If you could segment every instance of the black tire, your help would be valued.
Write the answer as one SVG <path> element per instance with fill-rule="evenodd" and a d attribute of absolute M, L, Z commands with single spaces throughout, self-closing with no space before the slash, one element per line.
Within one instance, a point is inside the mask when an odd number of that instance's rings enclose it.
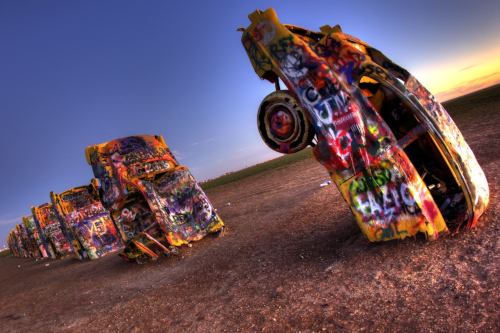
<path fill-rule="evenodd" d="M 265 97 L 259 108 L 257 118 L 257 123 L 259 132 L 264 142 L 272 149 L 280 153 L 289 154 L 298 152 L 310 145 L 315 134 L 314 128 L 307 118 L 299 104 L 290 92 L 286 90 L 280 90 L 272 93 Z"/>

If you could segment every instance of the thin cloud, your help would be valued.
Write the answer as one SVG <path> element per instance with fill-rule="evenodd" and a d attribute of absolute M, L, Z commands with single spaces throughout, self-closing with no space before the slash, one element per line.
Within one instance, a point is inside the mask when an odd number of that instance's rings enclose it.
<path fill-rule="evenodd" d="M 200 142 L 196 142 L 191 144 L 192 146 L 205 143 L 211 141 L 215 139 L 212 138 L 210 139 L 208 139 Z"/>
<path fill-rule="evenodd" d="M 235 154 L 238 153 L 244 152 L 247 153 L 257 150 L 261 151 L 262 148 L 265 147 L 260 144 L 256 145 L 254 145 L 240 148 L 235 151 Z"/>
<path fill-rule="evenodd" d="M 460 83 L 456 85 L 452 88 L 448 90 L 436 93 L 436 97 L 441 101 L 445 101 L 464 95 L 486 88 L 500 83 L 500 72 L 496 72 L 470 81 L 465 81 Z"/>
<path fill-rule="evenodd" d="M 460 72 L 463 71 L 470 69 L 477 66 L 479 64 L 473 64 L 475 65 L 471 65 L 467 67 L 463 68 L 459 70 Z"/>
<path fill-rule="evenodd" d="M 185 155 L 180 152 L 177 150 L 172 150 L 172 152 L 177 160 L 179 161 L 185 158 Z"/>
<path fill-rule="evenodd" d="M 494 72 L 496 73 L 489 74 L 489 75 L 478 78 L 471 81 L 468 83 L 474 83 L 479 81 L 483 81 L 493 76 L 497 76 L 500 75 L 500 72 Z"/>
<path fill-rule="evenodd" d="M 9 219 L 0 218 L 0 225 L 7 225 L 11 224 L 14 229 L 14 227 L 15 224 L 19 224 L 22 223 L 22 217 L 18 217 Z"/>

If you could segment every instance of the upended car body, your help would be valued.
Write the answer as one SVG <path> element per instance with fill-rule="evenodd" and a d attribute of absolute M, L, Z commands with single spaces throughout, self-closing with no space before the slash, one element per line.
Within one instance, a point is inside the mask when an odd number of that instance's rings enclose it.
<path fill-rule="evenodd" d="M 109 211 L 103 207 L 99 197 L 99 186 L 95 177 L 89 185 L 73 188 L 58 194 L 50 192 L 51 201 L 60 223 L 61 228 L 67 239 L 72 245 L 75 257 L 81 260 L 88 258 L 92 260 L 97 259 L 109 253 L 122 249 L 124 245 L 122 238 L 110 215 Z"/>
<path fill-rule="evenodd" d="M 46 249 L 46 244 L 44 244 L 32 215 L 26 217 L 22 217 L 23 224 L 26 230 L 29 240 L 32 249 L 36 257 L 44 258 L 48 258 L 49 256 Z"/>
<path fill-rule="evenodd" d="M 7 241 L 8 246 L 12 256 L 15 257 L 19 257 L 19 254 L 17 248 L 15 247 L 15 243 L 12 237 L 12 231 L 11 231 L 6 239 Z"/>
<path fill-rule="evenodd" d="M 8 245 L 13 257 L 20 257 L 19 249 L 18 248 L 13 234 L 14 230 L 11 230 L 8 237 L 7 238 Z"/>
<path fill-rule="evenodd" d="M 13 245 L 12 246 L 13 254 L 16 257 L 28 257 L 28 253 L 27 252 L 22 245 L 21 239 L 17 231 L 18 230 L 13 229 L 10 234 L 10 240 L 9 244 Z"/>
<path fill-rule="evenodd" d="M 31 257 L 35 255 L 30 243 L 28 235 L 25 228 L 23 224 L 17 224 L 15 225 L 18 236 L 19 234 L 20 245 L 25 253 L 27 257 Z"/>
<path fill-rule="evenodd" d="M 339 26 L 322 26 L 318 32 L 280 23 L 274 11 L 271 7 L 264 12 L 258 10 L 249 15 L 251 25 L 243 32 L 242 43 L 258 76 L 276 84 L 276 91 L 266 97 L 261 104 L 258 113 L 258 128 L 263 139 L 270 148 L 283 153 L 295 153 L 310 144 L 314 146 L 313 155 L 328 171 L 353 213 L 362 231 L 370 241 L 401 239 L 422 232 L 431 240 L 442 234 L 457 230 L 460 226 L 473 227 L 486 208 L 489 198 L 489 189 L 484 173 L 456 125 L 441 104 L 407 71 L 394 63 L 380 52 L 355 37 L 343 33 Z M 279 78 L 289 90 L 279 90 Z"/>
<path fill-rule="evenodd" d="M 64 258 L 70 255 L 73 251 L 72 245 L 69 243 L 61 229 L 60 223 L 53 206 L 51 203 L 46 203 L 36 207 L 32 206 L 31 209 L 33 218 L 39 230 L 40 235 L 47 248 L 48 253 L 51 258 Z"/>
<path fill-rule="evenodd" d="M 177 246 L 201 239 L 208 234 L 220 231 L 225 226 L 206 196 L 187 168 L 178 163 L 161 136 L 139 135 L 120 139 L 97 145 L 87 147 L 86 152 L 87 161 L 92 166 L 95 177 L 99 179 L 102 191 L 102 202 L 110 210 L 126 244 L 126 249 L 120 254 L 126 259 L 135 260 L 140 257 L 147 256 L 156 259 L 161 250 L 169 255 Z"/>

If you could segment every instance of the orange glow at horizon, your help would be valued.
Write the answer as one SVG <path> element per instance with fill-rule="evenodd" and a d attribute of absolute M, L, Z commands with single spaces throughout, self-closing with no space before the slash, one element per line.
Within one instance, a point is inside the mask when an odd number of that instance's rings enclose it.
<path fill-rule="evenodd" d="M 500 83 L 500 43 L 493 46 L 489 49 L 473 57 L 458 57 L 449 61 L 444 61 L 430 66 L 424 70 L 417 70 L 412 73 L 440 102 L 442 102 L 495 85 Z"/>

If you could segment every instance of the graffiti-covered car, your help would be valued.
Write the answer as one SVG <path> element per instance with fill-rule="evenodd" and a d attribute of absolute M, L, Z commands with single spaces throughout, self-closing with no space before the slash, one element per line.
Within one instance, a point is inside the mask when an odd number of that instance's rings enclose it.
<path fill-rule="evenodd" d="M 17 231 L 18 230 L 13 229 L 10 234 L 11 243 L 13 248 L 13 255 L 17 257 L 28 257 L 28 253 L 27 252 L 22 245 L 21 239 Z"/>
<path fill-rule="evenodd" d="M 20 245 L 23 249 L 25 252 L 27 257 L 31 257 L 34 256 L 34 252 L 31 246 L 28 235 L 25 228 L 23 224 L 17 224 L 15 225 L 17 233 L 21 242 Z"/>
<path fill-rule="evenodd" d="M 20 257 L 19 251 L 16 245 L 13 234 L 13 230 L 12 229 L 7 238 L 8 245 L 13 257 Z"/>
<path fill-rule="evenodd" d="M 27 249 L 25 248 L 23 244 L 22 237 L 18 230 L 19 230 L 17 223 L 13 233 L 17 247 L 19 251 L 20 256 L 23 257 L 27 258 L 29 257 L 29 253 Z"/>
<path fill-rule="evenodd" d="M 99 186 L 95 177 L 89 185 L 73 188 L 58 194 L 50 192 L 51 201 L 60 223 L 61 229 L 73 247 L 75 257 L 80 260 L 88 258 L 92 260 L 97 259 L 107 254 L 122 249 L 124 245 L 120 234 L 112 219 L 108 210 L 103 207 L 99 197 Z"/>
<path fill-rule="evenodd" d="M 442 234 L 457 230 L 460 226 L 473 227 L 485 210 L 489 199 L 489 189 L 484 173 L 456 125 L 441 104 L 407 71 L 394 63 L 379 51 L 371 47 L 357 38 L 344 33 L 339 26 L 324 26 L 317 32 L 291 25 L 281 24 L 273 9 L 263 12 L 258 10 L 248 16 L 252 25 L 243 30 L 242 43 L 259 78 L 275 83 L 276 91 L 264 98 L 258 110 L 258 129 L 264 141 L 271 149 L 283 153 L 294 153 L 312 144 L 314 158 L 325 167 L 351 209 L 362 231 L 370 241 L 377 241 L 403 238 L 423 232 L 430 241 Z M 280 90 L 279 79 L 289 90 Z"/>
<path fill-rule="evenodd" d="M 32 215 L 26 217 L 22 217 L 23 224 L 25 228 L 28 235 L 29 240 L 31 244 L 31 247 L 36 257 L 45 258 L 49 258 L 48 254 L 46 250 L 46 246 L 43 242 L 35 222 Z"/>
<path fill-rule="evenodd" d="M 61 229 L 60 223 L 53 206 L 51 203 L 46 203 L 36 207 L 32 206 L 31 209 L 33 218 L 39 230 L 40 235 L 47 248 L 48 253 L 51 258 L 64 258 L 70 255 L 73 251 L 72 245 L 68 241 Z"/>
<path fill-rule="evenodd" d="M 9 249 L 13 257 L 17 257 L 19 256 L 17 252 L 17 250 L 14 245 L 14 242 L 12 238 L 12 232 L 10 232 L 7 238 L 6 238 Z"/>
<path fill-rule="evenodd" d="M 169 255 L 177 246 L 201 239 L 208 234 L 220 231 L 224 225 L 206 196 L 187 168 L 179 164 L 161 136 L 139 135 L 119 139 L 98 145 L 87 147 L 86 152 L 87 161 L 92 167 L 95 177 L 99 180 L 102 191 L 102 202 L 110 210 L 126 244 L 126 248 L 120 254 L 126 259 L 134 261 L 144 256 L 156 259 L 162 250 Z"/>

